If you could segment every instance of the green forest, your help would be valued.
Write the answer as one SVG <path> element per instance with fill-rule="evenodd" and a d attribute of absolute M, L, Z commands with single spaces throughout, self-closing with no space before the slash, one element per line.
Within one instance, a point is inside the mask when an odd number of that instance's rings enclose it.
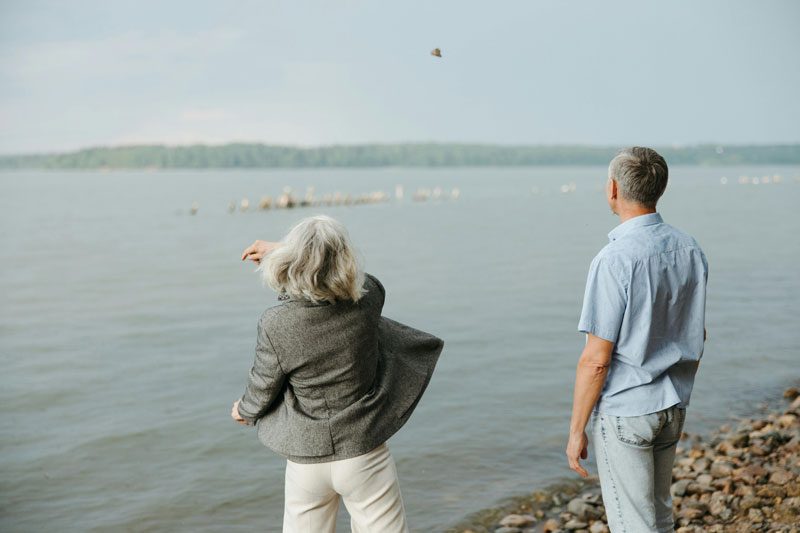
<path fill-rule="evenodd" d="M 235 143 L 223 145 L 199 145 L 183 146 L 145 145 L 89 148 L 69 153 L 0 156 L 0 169 L 174 169 L 328 167 L 376 167 L 397 166 L 420 167 L 471 166 L 594 165 L 606 165 L 619 147 L 585 146 L 519 146 L 464 144 L 388 144 L 331 146 L 307 148 L 250 143 Z M 673 165 L 800 164 L 800 144 L 783 145 L 723 146 L 709 144 L 680 147 L 655 147 Z"/>

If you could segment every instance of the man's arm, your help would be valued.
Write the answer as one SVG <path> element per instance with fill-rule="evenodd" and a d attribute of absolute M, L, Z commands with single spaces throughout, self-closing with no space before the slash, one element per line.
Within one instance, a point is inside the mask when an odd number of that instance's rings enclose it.
<path fill-rule="evenodd" d="M 577 364 L 570 432 L 566 453 L 571 468 L 583 477 L 587 477 L 588 473 L 580 464 L 580 459 L 586 459 L 588 441 L 585 431 L 591 413 L 599 398 L 608 373 L 614 347 L 614 343 L 591 334 L 587 334 L 587 341 L 584 349 Z"/>

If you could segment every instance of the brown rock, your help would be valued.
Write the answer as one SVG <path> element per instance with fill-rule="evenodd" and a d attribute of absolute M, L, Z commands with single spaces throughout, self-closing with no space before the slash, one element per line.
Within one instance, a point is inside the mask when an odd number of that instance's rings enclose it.
<path fill-rule="evenodd" d="M 762 505 L 761 499 L 755 496 L 744 496 L 741 500 L 739 506 L 741 511 L 747 512 L 749 509 L 759 507 Z"/>
<path fill-rule="evenodd" d="M 793 472 L 783 469 L 778 469 L 772 473 L 769 479 L 770 483 L 778 485 L 784 485 L 793 480 L 795 476 Z"/>
<path fill-rule="evenodd" d="M 800 497 L 791 497 L 793 498 L 788 498 L 782 501 L 779 506 L 782 511 L 789 511 L 793 514 L 800 514 Z"/>
<path fill-rule="evenodd" d="M 797 420 L 797 416 L 790 414 L 785 414 L 780 416 L 777 421 L 780 426 L 784 428 L 788 428 L 792 426 Z"/>
<path fill-rule="evenodd" d="M 734 467 L 733 463 L 726 461 L 715 461 L 711 466 L 709 471 L 710 475 L 716 478 L 722 478 L 730 476 L 732 474 Z"/>
<path fill-rule="evenodd" d="M 590 525 L 589 530 L 590 533 L 609 533 L 609 527 L 601 521 L 596 521 Z"/>
<path fill-rule="evenodd" d="M 754 522 L 761 523 L 764 519 L 764 515 L 760 508 L 751 508 L 748 512 L 748 519 Z"/>
<path fill-rule="evenodd" d="M 758 465 L 750 465 L 734 471 L 734 480 L 742 481 L 748 484 L 753 485 L 763 481 L 766 477 L 767 473 L 765 469 Z"/>
<path fill-rule="evenodd" d="M 543 527 L 543 533 L 551 533 L 560 529 L 561 525 L 556 519 L 551 518 L 544 522 Z"/>
<path fill-rule="evenodd" d="M 769 484 L 763 486 L 759 488 L 756 494 L 759 498 L 769 498 L 767 499 L 784 498 L 786 495 L 786 491 L 782 487 L 775 485 Z"/>
<path fill-rule="evenodd" d="M 685 507 L 680 509 L 677 514 L 678 518 L 685 519 L 689 521 L 697 520 L 703 517 L 706 513 L 706 511 L 702 509 L 689 508 Z"/>
<path fill-rule="evenodd" d="M 800 482 L 796 481 L 788 483 L 784 486 L 787 496 L 792 497 L 800 497 Z"/>
<path fill-rule="evenodd" d="M 787 412 L 800 413 L 800 396 L 793 400 L 791 404 L 787 410 Z"/>
<path fill-rule="evenodd" d="M 786 389 L 783 393 L 783 398 L 790 399 L 788 400 L 793 400 L 799 396 L 800 396 L 800 390 L 794 387 L 791 387 Z"/>
<path fill-rule="evenodd" d="M 727 503 L 727 498 L 725 494 L 721 492 L 716 492 L 712 494 L 712 496 L 709 505 L 709 513 L 715 516 L 720 516 L 724 510 L 728 508 Z"/>

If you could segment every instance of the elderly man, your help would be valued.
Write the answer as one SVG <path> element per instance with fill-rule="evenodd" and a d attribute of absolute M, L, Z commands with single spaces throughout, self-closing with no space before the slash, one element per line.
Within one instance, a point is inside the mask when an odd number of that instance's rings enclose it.
<path fill-rule="evenodd" d="M 677 441 L 680 437 L 695 375 L 704 349 L 707 260 L 694 238 L 665 223 L 655 208 L 668 183 L 668 168 L 664 158 L 650 148 L 635 147 L 623 150 L 610 162 L 606 194 L 610 208 L 621 222 L 609 235 L 609 242 L 593 260 L 590 267 L 578 329 L 588 337 L 577 366 L 570 434 L 566 452 L 571 468 L 586 478 L 588 474 L 579 461 L 587 457 L 587 423 L 589 426 L 609 525 L 612 532 L 672 532 L 674 527 L 670 494 L 671 476 Z"/>

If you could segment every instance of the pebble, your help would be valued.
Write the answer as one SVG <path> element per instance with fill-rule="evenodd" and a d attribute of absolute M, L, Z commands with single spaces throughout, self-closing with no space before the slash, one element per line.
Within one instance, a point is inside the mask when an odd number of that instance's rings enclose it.
<path fill-rule="evenodd" d="M 561 526 L 560 522 L 556 520 L 551 518 L 544 522 L 543 527 L 543 533 L 551 533 L 559 530 Z"/>
<path fill-rule="evenodd" d="M 588 527 L 588 523 L 580 521 L 576 519 L 571 519 L 564 524 L 564 527 L 568 530 L 572 531 L 584 529 Z"/>
<path fill-rule="evenodd" d="M 791 472 L 784 469 L 780 469 L 773 472 L 769 479 L 770 483 L 778 485 L 784 485 L 791 481 L 796 476 Z"/>
<path fill-rule="evenodd" d="M 575 498 L 570 501 L 567 506 L 567 511 L 575 516 L 578 520 L 596 519 L 600 517 L 604 512 L 582 498 Z"/>
<path fill-rule="evenodd" d="M 527 515 L 511 514 L 507 516 L 500 521 L 500 526 L 517 527 L 517 528 L 533 524 L 536 520 L 535 516 Z"/>
<path fill-rule="evenodd" d="M 601 521 L 596 521 L 590 525 L 589 530 L 590 533 L 609 533 L 609 529 L 607 525 Z"/>
<path fill-rule="evenodd" d="M 686 492 L 688 485 L 693 481 L 690 479 L 682 479 L 672 484 L 671 488 L 671 492 L 672 496 L 684 496 Z"/>

